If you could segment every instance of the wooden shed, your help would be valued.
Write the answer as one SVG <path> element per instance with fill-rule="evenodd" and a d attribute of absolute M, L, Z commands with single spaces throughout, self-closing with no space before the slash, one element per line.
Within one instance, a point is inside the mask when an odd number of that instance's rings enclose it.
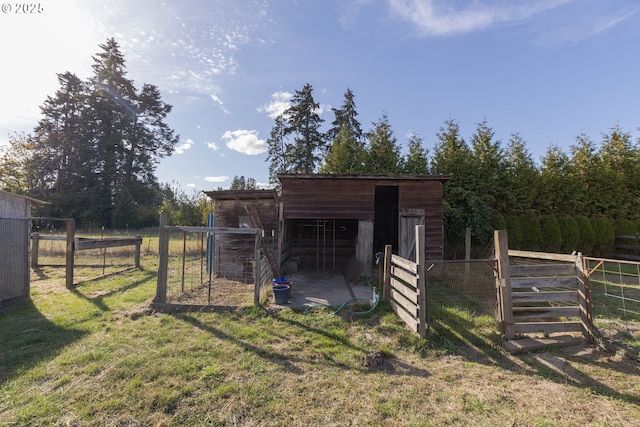
<path fill-rule="evenodd" d="M 272 190 L 205 191 L 206 195 L 210 197 L 215 203 L 214 226 L 218 228 L 261 228 L 264 233 L 263 242 L 276 252 L 278 221 L 278 196 L 276 190 Z M 217 275 L 237 280 L 250 282 L 253 276 L 255 247 L 255 239 L 251 236 L 236 234 L 217 234 L 215 240 L 215 271 Z M 258 224 L 253 223 L 258 220 Z"/>
<path fill-rule="evenodd" d="M 384 251 L 385 245 L 391 244 L 395 253 L 409 259 L 415 258 L 415 225 L 425 224 L 427 258 L 441 259 L 443 255 L 443 186 L 449 176 L 390 176 L 374 175 L 282 174 L 278 176 L 281 186 L 280 204 L 282 223 L 280 233 L 281 263 L 285 265 L 292 260 L 302 269 L 342 271 L 348 260 L 354 257 L 364 264 L 364 275 L 371 275 L 375 253 Z"/>
<path fill-rule="evenodd" d="M 45 206 L 46 202 L 0 190 L 0 309 L 10 306 L 29 298 L 30 292 L 29 242 L 31 226 L 31 206 Z"/>

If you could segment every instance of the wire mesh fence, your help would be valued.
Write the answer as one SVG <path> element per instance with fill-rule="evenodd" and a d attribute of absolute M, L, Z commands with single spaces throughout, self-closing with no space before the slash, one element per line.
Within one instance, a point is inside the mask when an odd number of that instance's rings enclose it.
<path fill-rule="evenodd" d="M 463 308 L 475 314 L 497 316 L 497 303 L 495 279 L 495 259 L 479 259 L 475 260 L 457 260 L 427 261 L 427 291 L 430 307 L 430 313 L 431 317 L 437 316 L 438 308 L 455 306 Z"/>
<path fill-rule="evenodd" d="M 271 276 L 267 273 L 266 260 L 262 255 L 256 256 L 255 235 L 226 235 L 217 231 L 215 235 L 207 231 L 191 228 L 171 227 L 171 231 L 167 233 L 168 239 L 168 257 L 166 277 L 166 303 L 185 306 L 214 306 L 241 307 L 254 305 L 257 285 L 260 300 L 265 300 L 269 288 L 267 284 L 271 282 Z"/>
<path fill-rule="evenodd" d="M 640 263 L 631 261 L 615 260 L 585 257 L 586 270 L 589 278 L 594 325 L 598 334 L 610 344 L 629 352 L 636 357 L 640 357 Z"/>

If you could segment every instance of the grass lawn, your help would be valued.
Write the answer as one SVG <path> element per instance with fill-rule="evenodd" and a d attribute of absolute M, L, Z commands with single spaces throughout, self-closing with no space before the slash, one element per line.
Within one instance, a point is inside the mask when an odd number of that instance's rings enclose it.
<path fill-rule="evenodd" d="M 531 426 L 640 425 L 640 369 L 638 363 L 587 345 L 512 357 L 501 350 L 500 341 L 491 317 L 476 315 L 452 301 L 443 307 L 432 307 L 433 327 L 428 340 L 421 340 L 402 327 L 398 318 L 382 305 L 374 314 L 361 317 L 333 316 L 319 309 L 306 314 L 288 309 L 251 308 L 233 311 L 166 314 L 152 312 L 149 303 L 155 292 L 157 257 L 143 258 L 142 269 L 83 283 L 71 292 L 64 287 L 63 269 L 44 269 L 32 278 L 32 300 L 0 313 L 0 426 L 346 426 L 421 426 L 466 425 Z"/>

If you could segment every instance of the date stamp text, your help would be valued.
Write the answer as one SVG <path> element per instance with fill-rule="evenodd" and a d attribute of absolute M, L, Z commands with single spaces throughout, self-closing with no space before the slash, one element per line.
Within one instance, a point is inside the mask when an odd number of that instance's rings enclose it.
<path fill-rule="evenodd" d="M 40 14 L 44 13 L 45 9 L 43 3 L 2 3 L 0 6 L 0 11 L 4 14 L 20 14 L 24 15 L 33 14 Z"/>

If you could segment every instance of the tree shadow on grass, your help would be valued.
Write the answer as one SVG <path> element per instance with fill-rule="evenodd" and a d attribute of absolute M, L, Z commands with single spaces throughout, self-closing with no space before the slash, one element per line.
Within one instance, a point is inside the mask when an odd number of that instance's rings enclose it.
<path fill-rule="evenodd" d="M 640 395 L 616 390 L 580 369 L 580 365 L 598 366 L 625 375 L 634 375 L 640 379 L 640 371 L 636 366 L 632 366 L 635 362 L 628 360 L 624 363 L 616 362 L 602 362 L 597 360 L 611 360 L 602 354 L 603 350 L 596 348 L 582 356 L 561 348 L 520 355 L 510 355 L 501 347 L 502 343 L 497 328 L 486 335 L 477 332 L 477 327 L 468 316 L 462 316 L 458 310 L 441 310 L 439 319 L 432 319 L 432 337 L 437 336 L 439 340 L 446 341 L 456 354 L 472 362 L 488 365 L 496 365 L 520 375 L 524 374 L 547 379 L 562 385 L 568 385 L 587 390 L 592 394 L 605 396 L 624 402 L 637 404 L 640 400 Z M 585 340 L 584 347 L 591 346 Z"/>
<path fill-rule="evenodd" d="M 20 373 L 26 371 L 41 362 L 54 358 L 62 349 L 86 335 L 87 331 L 57 326 L 39 312 L 32 301 L 26 301 L 0 313 L 0 384 L 5 383 Z"/>
<path fill-rule="evenodd" d="M 120 287 L 108 290 L 103 292 L 83 293 L 81 284 L 85 282 L 80 282 L 77 286 L 70 290 L 76 296 L 93 304 L 103 312 L 111 310 L 105 302 L 105 299 L 117 294 L 122 293 L 135 288 L 149 281 L 151 277 L 155 276 L 155 273 L 151 271 L 145 271 L 141 278 L 126 284 Z"/>

